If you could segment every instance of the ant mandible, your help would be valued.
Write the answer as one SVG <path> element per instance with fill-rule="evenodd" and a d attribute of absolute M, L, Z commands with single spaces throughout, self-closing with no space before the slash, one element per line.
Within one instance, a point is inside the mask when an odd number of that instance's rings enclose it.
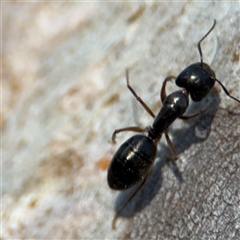
<path fill-rule="evenodd" d="M 153 166 L 157 151 L 157 145 L 163 134 L 165 134 L 166 140 L 175 160 L 179 159 L 178 157 L 168 133 L 169 126 L 178 118 L 186 120 L 200 115 L 203 111 L 190 116 L 183 116 L 189 104 L 189 94 L 194 102 L 200 101 L 209 93 L 215 82 L 219 83 L 223 89 L 226 95 L 240 103 L 240 100 L 230 95 L 226 88 L 220 81 L 216 79 L 214 71 L 205 63 L 204 63 L 200 44 L 209 34 L 214 28 L 216 24 L 216 20 L 214 20 L 214 24 L 211 28 L 197 44 L 201 62 L 196 63 L 189 66 L 179 74 L 177 78 L 173 76 L 168 76 L 163 83 L 160 94 L 162 103 L 162 107 L 156 116 L 143 100 L 139 97 L 129 83 L 129 76 L 128 69 L 126 69 L 126 80 L 128 88 L 137 100 L 143 107 L 154 119 L 152 126 L 144 128 L 133 126 L 115 130 L 112 136 L 113 143 L 115 143 L 116 134 L 126 131 L 140 132 L 142 133 L 147 132 L 147 136 L 145 135 L 137 134 L 130 138 L 121 145 L 113 157 L 108 169 L 107 180 L 110 188 L 116 190 L 123 190 L 128 189 L 142 180 L 141 184 L 136 189 L 116 214 L 112 223 L 112 228 L 115 229 L 115 225 L 118 215 L 133 198 L 147 180 Z M 166 96 L 166 83 L 172 79 L 176 79 L 176 85 L 183 88 Z"/>

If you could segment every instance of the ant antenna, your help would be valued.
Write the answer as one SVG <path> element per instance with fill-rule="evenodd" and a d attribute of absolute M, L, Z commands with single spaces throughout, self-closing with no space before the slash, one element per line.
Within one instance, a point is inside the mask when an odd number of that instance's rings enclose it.
<path fill-rule="evenodd" d="M 203 69 L 202 62 L 203 64 L 203 59 L 202 52 L 200 44 L 210 33 L 214 28 L 216 24 L 216 20 L 214 18 L 214 22 L 212 27 L 211 28 L 203 37 L 198 43 L 197 45 L 200 56 L 201 62 L 201 66 Z"/>
<path fill-rule="evenodd" d="M 230 95 L 230 94 L 225 87 L 219 80 L 215 79 L 220 85 L 224 91 L 227 96 L 233 99 L 239 103 L 240 103 L 240 100 L 239 100 L 236 98 Z"/>

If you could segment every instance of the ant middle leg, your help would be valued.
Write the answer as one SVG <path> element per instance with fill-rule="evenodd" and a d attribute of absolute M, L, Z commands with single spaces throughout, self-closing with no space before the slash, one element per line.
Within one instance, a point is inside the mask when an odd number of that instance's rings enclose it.
<path fill-rule="evenodd" d="M 165 131 L 165 136 L 169 147 L 174 157 L 174 161 L 175 160 L 174 162 L 172 158 L 168 158 L 167 161 L 167 163 L 173 171 L 175 176 L 176 176 L 178 180 L 180 183 L 183 182 L 183 179 L 181 174 L 175 162 L 178 158 L 178 156 L 175 149 L 173 144 L 169 136 L 167 131 Z"/>
<path fill-rule="evenodd" d="M 126 69 L 126 76 L 127 86 L 128 88 L 137 100 L 150 115 L 154 118 L 155 118 L 155 114 L 152 111 L 143 100 L 139 97 L 131 86 L 130 87 L 129 80 L 129 71 L 130 70 Z"/>
<path fill-rule="evenodd" d="M 168 133 L 167 129 L 164 133 L 169 147 L 174 157 L 175 162 L 178 158 L 178 156 L 173 144 L 168 134 Z"/>
<path fill-rule="evenodd" d="M 170 167 L 178 181 L 180 182 L 178 183 L 182 183 L 184 181 L 181 173 L 179 170 L 179 169 L 175 161 L 173 161 L 173 159 L 168 156 L 166 157 L 167 159 L 167 165 Z"/>

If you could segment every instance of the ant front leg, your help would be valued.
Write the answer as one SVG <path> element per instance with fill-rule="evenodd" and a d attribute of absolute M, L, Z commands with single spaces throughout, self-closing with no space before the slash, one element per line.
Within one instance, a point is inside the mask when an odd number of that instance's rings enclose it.
<path fill-rule="evenodd" d="M 176 79 L 176 77 L 174 76 L 170 76 L 166 77 L 164 81 L 162 86 L 160 95 L 162 103 L 163 103 L 166 97 L 166 85 L 168 81 L 171 81 Z"/>
<path fill-rule="evenodd" d="M 116 141 L 115 139 L 117 134 L 121 132 L 130 131 L 144 133 L 142 132 L 147 132 L 148 130 L 148 126 L 147 128 L 143 128 L 132 126 L 131 127 L 127 127 L 119 129 L 117 129 L 113 132 L 112 137 L 112 141 L 115 145 Z"/>
<path fill-rule="evenodd" d="M 195 114 L 188 116 L 180 116 L 179 119 L 186 120 L 188 120 L 196 117 L 204 113 L 205 111 L 206 113 L 206 109 L 204 110 L 199 112 Z"/>

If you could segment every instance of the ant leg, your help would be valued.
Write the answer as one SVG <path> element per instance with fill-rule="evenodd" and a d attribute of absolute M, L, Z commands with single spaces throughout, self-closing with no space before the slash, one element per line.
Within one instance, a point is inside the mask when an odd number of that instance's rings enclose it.
<path fill-rule="evenodd" d="M 210 30 L 206 33 L 198 43 L 197 45 L 200 56 L 201 64 L 202 67 L 203 59 L 201 47 L 200 45 L 203 40 L 207 37 L 214 28 L 216 24 L 216 20 L 214 18 L 214 22 L 213 25 Z"/>
<path fill-rule="evenodd" d="M 161 91 L 160 95 L 162 103 L 163 103 L 166 97 L 166 86 L 167 82 L 172 80 L 177 78 L 174 76 L 169 76 L 167 77 L 166 77 L 162 85 Z"/>
<path fill-rule="evenodd" d="M 167 77 L 166 77 L 164 81 L 161 89 L 161 93 L 160 94 L 162 103 L 163 103 L 166 97 L 166 86 L 167 82 L 172 80 L 177 78 L 174 76 L 169 76 Z"/>
<path fill-rule="evenodd" d="M 179 119 L 186 120 L 188 120 L 196 117 L 204 113 L 205 111 L 206 113 L 206 109 L 204 110 L 199 112 L 193 115 L 187 116 L 183 116 L 179 117 Z"/>
<path fill-rule="evenodd" d="M 165 136 L 169 147 L 174 157 L 175 161 L 178 159 L 178 156 L 175 149 L 173 144 L 169 136 L 167 131 L 163 132 L 165 133 Z"/>
<path fill-rule="evenodd" d="M 167 163 L 173 172 L 179 182 L 180 183 L 184 182 L 183 181 L 182 175 L 178 168 L 178 167 L 175 161 L 171 160 L 173 159 L 167 156 L 166 159 L 167 157 Z"/>
<path fill-rule="evenodd" d="M 119 129 L 117 129 L 113 132 L 112 137 L 112 141 L 115 145 L 116 141 L 115 140 L 117 134 L 121 132 L 128 131 L 139 132 L 144 133 L 142 132 L 146 132 L 148 131 L 148 127 L 144 128 L 137 127 L 131 126 L 133 127 L 127 127 Z"/>
<path fill-rule="evenodd" d="M 163 85 L 162 86 L 160 95 L 162 103 L 163 103 L 166 97 L 166 86 L 168 81 L 172 81 L 172 80 L 177 78 L 174 76 L 169 76 L 165 78 L 163 82 Z"/>
<path fill-rule="evenodd" d="M 137 100 L 144 108 L 154 119 L 155 117 L 155 116 L 153 112 L 152 111 L 143 100 L 139 97 L 131 86 L 130 87 L 129 80 L 129 72 L 127 68 L 126 71 L 126 76 L 127 86 L 128 88 L 132 93 Z"/>
<path fill-rule="evenodd" d="M 153 165 L 153 163 L 150 168 L 144 178 L 142 182 L 138 187 L 132 194 L 120 209 L 121 210 L 118 210 L 114 217 L 113 221 L 112 222 L 112 229 L 114 229 L 115 231 L 116 227 L 116 221 L 118 217 L 121 212 L 126 206 L 134 197 L 137 193 L 142 187 L 145 183 L 148 178 L 149 175 L 152 169 Z"/>
<path fill-rule="evenodd" d="M 224 91 L 227 96 L 231 98 L 240 103 L 240 100 L 239 100 L 236 98 L 230 95 L 230 94 L 225 87 L 219 80 L 215 79 L 220 85 Z"/>
<path fill-rule="evenodd" d="M 168 158 L 168 163 L 173 171 L 175 175 L 180 183 L 183 182 L 183 179 L 181 174 L 177 166 L 174 161 L 173 161 L 169 159 Z M 172 142 L 171 141 L 169 136 L 166 130 L 165 132 L 165 136 L 170 149 L 174 157 L 175 162 L 178 158 L 178 156 Z"/>

